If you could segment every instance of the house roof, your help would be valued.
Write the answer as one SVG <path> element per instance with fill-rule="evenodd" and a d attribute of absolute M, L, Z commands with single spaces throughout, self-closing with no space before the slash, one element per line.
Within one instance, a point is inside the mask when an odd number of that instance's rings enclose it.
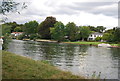
<path fill-rule="evenodd" d="M 22 32 L 12 32 L 12 34 L 20 33 L 24 33 Z"/>
<path fill-rule="evenodd" d="M 93 35 L 103 35 L 103 33 L 95 32 L 93 33 L 91 34 Z"/>

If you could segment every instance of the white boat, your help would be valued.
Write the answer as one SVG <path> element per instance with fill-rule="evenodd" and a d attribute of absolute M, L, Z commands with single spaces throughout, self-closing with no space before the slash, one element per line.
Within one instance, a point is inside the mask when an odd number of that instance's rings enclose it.
<path fill-rule="evenodd" d="M 111 47 L 111 45 L 109 44 L 101 43 L 103 44 L 98 44 L 98 47 Z"/>

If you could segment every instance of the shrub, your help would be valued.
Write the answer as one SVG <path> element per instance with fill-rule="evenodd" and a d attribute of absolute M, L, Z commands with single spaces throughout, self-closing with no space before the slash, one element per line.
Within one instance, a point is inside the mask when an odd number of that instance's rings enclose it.
<path fill-rule="evenodd" d="M 97 37 L 96 36 L 95 41 L 101 41 L 102 37 Z"/>
<path fill-rule="evenodd" d="M 42 37 L 38 36 L 40 35 L 35 34 L 31 34 L 30 36 L 30 40 L 35 40 Z"/>
<path fill-rule="evenodd" d="M 18 36 L 18 40 L 21 40 L 25 38 L 25 35 L 23 34 Z"/>
<path fill-rule="evenodd" d="M 11 40 L 12 39 L 8 36 L 10 35 L 5 35 L 3 39 L 2 50 L 7 50 L 8 49 L 8 45 Z"/>

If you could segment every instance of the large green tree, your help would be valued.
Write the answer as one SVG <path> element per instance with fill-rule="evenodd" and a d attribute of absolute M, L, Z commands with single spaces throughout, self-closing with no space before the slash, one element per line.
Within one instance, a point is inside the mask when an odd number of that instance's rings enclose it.
<path fill-rule="evenodd" d="M 74 22 L 69 22 L 66 26 L 66 36 L 68 36 L 68 39 L 72 41 L 76 40 L 77 38 L 78 32 L 78 28 Z"/>
<path fill-rule="evenodd" d="M 58 41 L 59 42 L 64 40 L 65 34 L 65 27 L 63 23 L 61 22 L 56 22 L 53 29 L 52 30 L 51 34 L 53 35 L 51 35 L 53 39 Z"/>
<path fill-rule="evenodd" d="M 91 32 L 89 28 L 90 27 L 84 26 L 79 27 L 80 29 L 80 37 L 82 38 L 82 42 L 83 41 L 88 38 L 88 37 Z"/>
<path fill-rule="evenodd" d="M 14 30 L 16 32 L 22 32 L 22 31 L 21 27 L 17 26 Z"/>
<path fill-rule="evenodd" d="M 97 32 L 103 33 L 103 31 L 107 28 L 102 26 L 97 26 L 96 31 L 97 29 Z"/>
<path fill-rule="evenodd" d="M 4 24 L 11 26 L 11 32 L 14 32 L 14 30 L 18 25 L 15 21 L 13 22 L 8 22 Z"/>
<path fill-rule="evenodd" d="M 10 25 L 2 24 L 2 29 L 1 27 L 2 31 L 2 36 L 6 35 L 10 35 L 11 31 L 11 26 Z"/>
<path fill-rule="evenodd" d="M 51 16 L 49 17 L 48 17 L 40 24 L 38 28 L 38 32 L 41 36 L 41 38 L 48 39 L 52 38 L 51 37 L 50 30 L 51 27 L 54 27 L 54 25 L 56 22 L 56 18 Z"/>
<path fill-rule="evenodd" d="M 36 34 L 37 32 L 37 28 L 39 23 L 36 21 L 31 21 L 26 23 L 25 24 L 24 31 L 26 35 Z"/>
<path fill-rule="evenodd" d="M 120 28 L 118 27 L 117 27 L 113 30 L 115 30 L 114 35 L 114 41 L 119 42 L 120 42 Z"/>

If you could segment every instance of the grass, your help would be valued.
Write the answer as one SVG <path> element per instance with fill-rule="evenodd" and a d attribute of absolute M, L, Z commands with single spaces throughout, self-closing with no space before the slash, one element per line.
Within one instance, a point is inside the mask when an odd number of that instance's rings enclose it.
<path fill-rule="evenodd" d="M 9 52 L 3 51 L 2 52 L 2 78 L 5 79 L 84 79 L 84 78 L 79 76 L 73 75 L 69 72 L 66 72 L 62 71 L 55 67 L 50 65 L 51 64 L 47 64 L 45 61 L 45 63 L 40 61 L 36 61 L 26 57 L 19 56 L 15 54 Z"/>
<path fill-rule="evenodd" d="M 106 42 L 94 42 L 82 41 L 78 41 L 76 42 L 66 42 L 69 43 L 77 44 L 90 45 L 97 45 L 103 43 L 108 43 Z M 112 46 L 120 46 L 117 44 L 109 44 Z"/>
<path fill-rule="evenodd" d="M 92 45 L 97 45 L 101 43 L 102 42 L 90 42 L 82 41 L 79 41 L 75 42 L 67 42 L 70 43 L 79 44 Z"/>

